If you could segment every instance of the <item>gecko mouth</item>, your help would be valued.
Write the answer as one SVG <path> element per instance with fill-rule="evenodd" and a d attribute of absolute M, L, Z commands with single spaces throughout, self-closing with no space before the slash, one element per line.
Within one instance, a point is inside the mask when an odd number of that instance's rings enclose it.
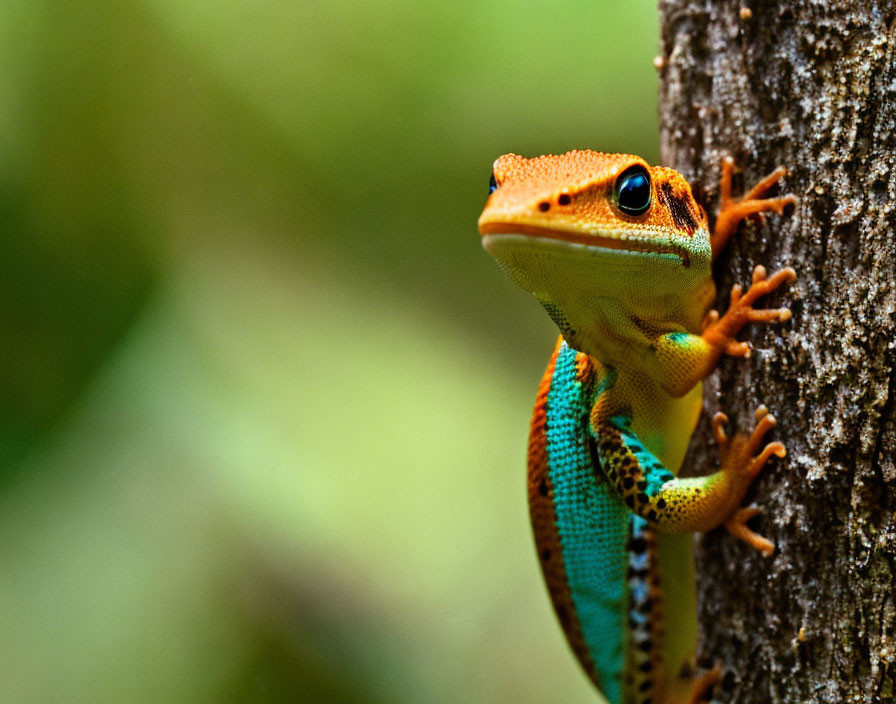
<path fill-rule="evenodd" d="M 690 263 L 689 253 L 682 248 L 666 241 L 662 243 L 640 239 L 634 239 L 623 236 L 616 237 L 564 231 L 533 225 L 518 223 L 486 222 L 479 225 L 480 235 L 484 237 L 495 234 L 513 234 L 530 236 L 564 242 L 611 249 L 657 254 L 671 254 L 681 258 L 683 266 L 688 267 Z"/>

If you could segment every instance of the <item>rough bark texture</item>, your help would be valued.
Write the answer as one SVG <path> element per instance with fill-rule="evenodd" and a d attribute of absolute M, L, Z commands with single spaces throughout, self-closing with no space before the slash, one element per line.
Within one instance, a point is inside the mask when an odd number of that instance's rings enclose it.
<path fill-rule="evenodd" d="M 719 662 L 727 668 L 723 683 L 715 688 L 714 700 L 738 704 L 778 702 L 896 702 L 896 382 L 896 169 L 896 4 L 871 0 L 793 1 L 661 0 L 662 41 L 661 108 L 663 163 L 680 169 L 691 182 L 702 185 L 710 212 L 717 202 L 720 158 L 730 152 L 743 169 L 742 188 L 782 164 L 792 169 L 782 188 L 802 199 L 795 210 L 743 228 L 715 268 L 724 309 L 732 282 L 749 283 L 752 265 L 795 266 L 800 280 L 765 303 L 790 305 L 794 318 L 783 326 L 753 326 L 741 336 L 755 345 L 751 360 L 726 360 L 706 388 L 706 409 L 728 411 L 734 427 L 752 427 L 752 409 L 765 402 L 780 421 L 774 436 L 788 444 L 788 458 L 771 462 L 752 493 L 764 512 L 754 526 L 778 544 L 769 560 L 718 530 L 702 539 L 698 554 L 702 665 Z M 715 454 L 706 414 L 689 453 L 694 466 L 712 465 Z"/>

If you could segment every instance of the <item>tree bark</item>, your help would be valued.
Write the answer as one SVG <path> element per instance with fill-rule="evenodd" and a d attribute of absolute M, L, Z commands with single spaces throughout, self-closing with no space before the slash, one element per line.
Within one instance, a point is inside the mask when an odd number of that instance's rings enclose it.
<path fill-rule="evenodd" d="M 732 704 L 780 702 L 896 702 L 896 373 L 896 169 L 896 3 L 871 0 L 767 2 L 759 0 L 660 0 L 662 44 L 661 86 L 662 162 L 679 170 L 704 193 L 708 213 L 717 205 L 720 160 L 729 152 L 743 170 L 742 187 L 751 185 L 781 163 L 791 169 L 781 188 L 801 198 L 795 209 L 743 226 L 715 268 L 723 311 L 732 283 L 749 284 L 753 265 L 794 266 L 800 279 L 765 301 L 767 306 L 790 305 L 793 319 L 780 326 L 753 325 L 741 335 L 755 346 L 749 360 L 726 359 L 706 385 L 705 412 L 685 465 L 712 467 L 716 461 L 708 418 L 717 409 L 729 413 L 732 429 L 749 430 L 753 424 L 752 410 L 764 402 L 779 419 L 774 436 L 787 444 L 788 457 L 770 463 L 755 484 L 752 496 L 764 512 L 752 523 L 778 547 L 768 560 L 719 530 L 702 538 L 697 553 L 701 665 L 721 664 L 727 671 L 713 697 Z"/>

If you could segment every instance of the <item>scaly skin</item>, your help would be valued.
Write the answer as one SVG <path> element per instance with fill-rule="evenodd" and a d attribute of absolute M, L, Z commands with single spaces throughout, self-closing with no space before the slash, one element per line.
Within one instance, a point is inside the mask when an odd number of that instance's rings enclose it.
<path fill-rule="evenodd" d="M 689 672 L 695 629 L 691 532 L 722 526 L 768 556 L 775 547 L 745 524 L 759 509 L 740 506 L 748 487 L 771 456 L 785 456 L 784 444 L 763 442 L 776 419 L 761 406 L 753 433 L 727 439 L 724 413 L 713 417 L 713 431 L 721 452 L 721 470 L 702 478 L 676 478 L 702 405 L 702 382 L 724 354 L 749 357 L 750 347 L 735 337 L 747 322 L 783 322 L 791 316 L 788 309 L 754 309 L 756 300 L 796 277 L 789 267 L 769 276 L 757 265 L 749 290 L 733 287 L 730 308 L 723 316 L 710 309 L 716 294 L 710 267 L 743 218 L 783 209 L 794 197 L 764 198 L 786 171 L 780 167 L 740 199 L 731 198 L 732 159 L 722 163 L 720 212 L 713 233 L 683 176 L 668 168 L 648 165 L 637 156 L 577 151 L 528 159 L 510 153 L 494 163 L 493 190 L 478 223 L 484 247 L 516 283 L 536 296 L 562 332 L 538 392 L 530 434 L 528 486 L 536 545 L 557 615 L 582 666 L 611 704 L 701 703 L 719 676 L 718 668 L 695 679 Z"/>

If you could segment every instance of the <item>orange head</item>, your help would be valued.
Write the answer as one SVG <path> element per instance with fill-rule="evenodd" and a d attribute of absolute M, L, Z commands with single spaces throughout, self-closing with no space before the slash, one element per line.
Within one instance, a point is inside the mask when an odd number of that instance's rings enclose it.
<path fill-rule="evenodd" d="M 479 220 L 480 233 L 485 237 L 496 234 L 520 234 L 608 248 L 634 251 L 677 254 L 687 268 L 694 253 L 704 248 L 700 240 L 708 238 L 706 215 L 694 199 L 689 184 L 677 171 L 663 167 L 650 167 L 641 157 L 621 154 L 608 154 L 587 150 L 578 150 L 559 155 L 546 155 L 530 159 L 514 154 L 504 155 L 494 162 L 490 197 Z"/>
<path fill-rule="evenodd" d="M 483 245 L 517 284 L 535 295 L 553 317 L 569 341 L 581 345 L 576 348 L 595 354 L 600 336 L 610 332 L 613 310 L 623 310 L 633 318 L 691 329 L 699 326 L 708 292 L 712 290 L 710 240 L 705 212 L 696 202 L 687 181 L 673 169 L 649 165 L 638 156 L 579 150 L 560 155 L 549 155 L 528 159 L 513 153 L 500 157 L 494 164 L 489 197 L 478 223 Z"/>

